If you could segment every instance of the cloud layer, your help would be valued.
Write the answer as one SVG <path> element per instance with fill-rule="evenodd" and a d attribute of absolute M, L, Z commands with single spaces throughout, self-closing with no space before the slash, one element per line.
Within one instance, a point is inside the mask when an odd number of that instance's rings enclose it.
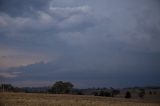
<path fill-rule="evenodd" d="M 102 1 L 94 0 L 26 0 L 9 0 L 11 1 L 1 0 L 0 5 L 0 76 L 13 83 L 21 86 L 22 82 L 26 82 L 29 86 L 37 84 L 37 85 L 43 85 L 38 83 L 38 81 L 44 82 L 45 85 L 57 80 L 68 80 L 77 84 L 77 86 L 83 87 L 87 87 L 87 85 L 94 86 L 124 86 L 147 85 L 159 85 L 160 71 L 159 73 L 160 65 L 160 49 L 159 45 L 160 35 L 160 17 L 159 8 L 160 2 L 157 0 L 152 1 L 150 0 L 141 0 L 137 1 L 131 0 L 100 0 Z M 28 83 L 33 81 L 34 84 Z"/>

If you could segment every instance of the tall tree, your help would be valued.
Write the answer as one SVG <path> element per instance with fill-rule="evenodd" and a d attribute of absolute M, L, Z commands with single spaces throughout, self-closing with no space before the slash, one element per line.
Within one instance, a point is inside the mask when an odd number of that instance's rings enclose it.
<path fill-rule="evenodd" d="M 70 93 L 71 89 L 73 88 L 73 84 L 69 82 L 57 81 L 52 87 L 51 89 L 52 93 L 61 94 Z"/>
<path fill-rule="evenodd" d="M 10 84 L 1 84 L 0 87 L 0 91 L 5 92 L 10 92 L 14 90 L 14 87 Z"/>

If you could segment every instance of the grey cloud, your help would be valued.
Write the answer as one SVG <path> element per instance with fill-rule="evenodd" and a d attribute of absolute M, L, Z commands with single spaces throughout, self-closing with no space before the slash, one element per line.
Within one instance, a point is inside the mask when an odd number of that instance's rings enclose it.
<path fill-rule="evenodd" d="M 159 1 L 157 0 L 153 1 L 149 0 L 100 0 L 102 1 L 94 0 L 43 0 L 32 0 L 27 1 L 21 0 L 17 0 L 9 2 L 2 0 L 0 8 L 0 29 L 0 45 L 20 51 L 34 51 L 38 54 L 42 52 L 47 55 L 58 54 L 58 59 L 48 63 L 38 63 L 24 67 L 14 68 L 7 70 L 6 72 L 16 71 L 17 70 L 23 73 L 13 79 L 13 81 L 23 80 L 27 82 L 28 78 L 31 80 L 41 80 L 45 81 L 58 80 L 62 79 L 80 82 L 87 82 L 87 80 L 94 80 L 98 86 L 98 82 L 104 82 L 101 85 L 114 82 L 114 85 L 118 84 L 120 85 L 125 83 L 134 82 L 131 84 L 158 84 L 159 75 L 160 53 L 159 55 L 160 49 L 159 45 L 160 24 Z M 125 82 L 127 78 L 129 82 Z M 137 81 L 141 79 L 141 82 Z M 19 6 L 15 5 L 19 4 Z M 11 5 L 11 7 L 7 9 Z"/>
<path fill-rule="evenodd" d="M 43 81 L 50 81 L 51 84 L 53 82 L 51 81 L 62 80 L 67 80 L 77 82 L 79 83 L 84 81 L 88 83 L 92 80 L 96 80 L 98 82 L 91 85 L 89 86 L 98 86 L 101 81 L 101 80 L 105 81 L 106 87 L 108 84 L 116 86 L 116 84 L 120 85 L 127 86 L 128 84 L 132 86 L 143 84 L 144 85 L 155 85 L 159 84 L 158 80 L 160 76 L 158 69 L 160 68 L 159 66 L 160 60 L 156 55 L 154 56 L 150 54 L 146 55 L 141 54 L 141 55 L 137 57 L 137 55 L 133 54 L 134 55 L 119 57 L 118 55 L 119 58 L 115 57 L 115 61 L 114 58 L 115 54 L 111 54 L 114 56 L 110 57 L 106 57 L 104 60 L 104 57 L 98 56 L 99 57 L 92 56 L 88 56 L 82 55 L 86 58 L 78 57 L 78 55 L 70 57 L 57 60 L 52 62 L 46 63 L 40 62 L 42 63 L 38 63 L 23 67 L 9 69 L 8 72 L 13 72 L 17 71 L 22 73 L 20 75 L 10 80 L 11 82 L 18 81 L 36 80 Z M 87 85 L 83 86 L 80 87 L 87 87 Z M 126 78 L 128 82 L 126 84 Z"/>
<path fill-rule="evenodd" d="M 24 0 L 8 0 L 10 1 L 6 0 L 1 0 L 0 3 L 0 12 L 9 14 L 11 16 L 15 17 L 22 16 L 26 16 L 31 15 L 29 16 L 33 15 L 34 12 L 38 10 L 43 10 L 49 5 L 49 1 L 51 0 L 26 0 L 28 1 Z"/>
<path fill-rule="evenodd" d="M 79 31 L 77 32 L 81 32 L 89 28 L 94 26 L 97 20 L 94 17 L 90 12 L 91 12 L 88 6 L 82 5 L 83 6 L 75 7 L 57 7 L 59 6 L 51 7 L 53 6 L 47 7 L 46 11 L 40 10 L 36 10 L 34 14 L 35 16 L 36 17 L 31 17 L 29 16 L 23 17 L 20 15 L 17 17 L 12 17 L 8 14 L 4 13 L 0 15 L 0 21 L 1 25 L 0 26 L 2 30 L 1 31 L 1 38 L 3 38 L 2 42 L 1 43 L 9 41 L 8 46 L 16 46 L 23 42 L 22 47 L 22 48 L 28 46 L 34 46 L 34 45 L 42 47 L 46 45 L 49 46 L 52 44 L 59 45 L 64 44 L 62 43 L 60 37 L 59 39 L 58 33 L 74 32 Z M 32 39 L 33 36 L 36 39 Z"/>
<path fill-rule="evenodd" d="M 155 2 L 140 0 L 142 1 L 125 1 L 125 0 L 117 2 L 116 0 L 112 1 L 109 0 L 107 1 L 102 0 L 101 2 L 97 2 L 96 0 L 92 1 L 80 1 L 82 2 L 76 1 L 62 1 L 54 0 L 52 1 L 47 1 L 43 4 L 51 3 L 45 9 L 41 10 L 37 9 L 34 14 L 37 17 L 25 17 L 13 18 L 9 16 L 5 15 L 1 15 L 1 26 L 3 30 L 1 31 L 2 35 L 20 35 L 19 39 L 30 39 L 30 35 L 32 38 L 32 35 L 37 36 L 37 38 L 47 39 L 46 44 L 48 40 L 45 35 L 50 36 L 49 39 L 50 39 L 52 35 L 59 36 L 58 32 L 61 35 L 67 36 L 66 40 L 62 39 L 66 42 L 70 42 L 70 40 L 81 44 L 86 43 L 90 45 L 94 45 L 98 43 L 106 45 L 113 45 L 113 42 L 118 43 L 116 44 L 124 45 L 124 49 L 138 50 L 155 52 L 160 50 L 160 49 L 157 45 L 159 44 L 158 41 L 159 38 L 151 37 L 159 34 L 159 18 L 160 16 L 158 10 L 158 6 Z M 7 24 L 11 27 L 4 26 L 6 27 L 2 26 L 5 21 L 10 23 Z M 29 1 L 28 5 L 29 4 L 36 4 Z M 52 38 L 58 40 L 60 37 Z M 76 37 L 80 38 L 80 40 L 77 41 Z M 17 27 L 13 27 L 16 23 Z M 84 41 L 81 42 L 81 39 Z M 97 8 L 97 6 L 101 8 Z M 147 19 L 144 17 L 148 17 Z M 74 36 L 71 35 L 76 35 Z"/>
<path fill-rule="evenodd" d="M 6 78 L 13 78 L 18 77 L 18 75 L 22 72 L 7 72 L 3 71 L 5 72 L 0 72 L 0 79 L 2 80 Z"/>

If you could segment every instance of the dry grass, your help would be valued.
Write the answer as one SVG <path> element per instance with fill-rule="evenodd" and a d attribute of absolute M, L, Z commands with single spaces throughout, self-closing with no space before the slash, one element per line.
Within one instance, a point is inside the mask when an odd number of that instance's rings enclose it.
<path fill-rule="evenodd" d="M 17 93 L 1 93 L 0 96 L 0 106 L 160 106 L 160 101 L 146 100 L 127 99 L 121 98 L 109 98 L 103 97 L 85 96 L 67 95 L 61 95 L 43 94 L 35 94 Z"/>

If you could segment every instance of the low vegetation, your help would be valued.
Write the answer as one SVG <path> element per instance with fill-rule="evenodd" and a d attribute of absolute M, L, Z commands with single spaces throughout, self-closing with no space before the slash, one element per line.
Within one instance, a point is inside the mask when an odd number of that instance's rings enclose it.
<path fill-rule="evenodd" d="M 133 99 L 117 98 L 105 97 L 80 95 L 74 95 L 56 94 L 47 94 L 29 93 L 0 93 L 0 106 L 160 106 L 160 102 L 159 101 L 155 101 L 140 99 Z"/>
<path fill-rule="evenodd" d="M 160 106 L 160 88 L 158 87 L 142 87 L 118 89 L 110 88 L 97 88 L 79 89 L 75 89 L 73 84 L 69 82 L 57 81 L 50 87 L 41 87 L 37 88 L 27 87 L 21 88 L 15 87 L 10 84 L 1 84 L 0 87 L 0 106 Z"/>

